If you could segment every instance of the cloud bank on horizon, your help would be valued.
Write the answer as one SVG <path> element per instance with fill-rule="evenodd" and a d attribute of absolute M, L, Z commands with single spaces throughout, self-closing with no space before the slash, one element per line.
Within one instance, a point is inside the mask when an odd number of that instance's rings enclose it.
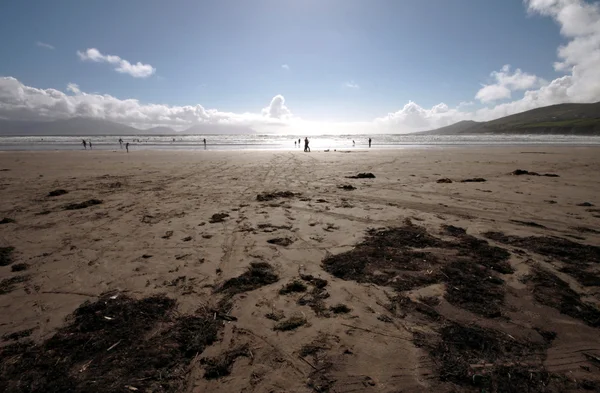
<path fill-rule="evenodd" d="M 560 27 L 560 33 L 569 41 L 557 49 L 558 61 L 553 64 L 555 70 L 565 74 L 549 82 L 523 70 L 506 65 L 490 74 L 493 83 L 482 85 L 473 98 L 488 107 L 469 111 L 472 102 L 462 103 L 453 109 L 442 102 L 428 109 L 410 101 L 400 110 L 372 120 L 359 123 L 314 123 L 293 115 L 282 95 L 276 95 L 259 113 L 234 113 L 205 108 L 201 105 L 174 106 L 142 103 L 134 99 L 120 99 L 109 95 L 83 92 L 78 85 L 69 82 L 66 93 L 55 89 L 43 89 L 27 86 L 12 77 L 0 77 L 0 118 L 15 120 L 50 120 L 81 116 L 99 118 L 141 127 L 168 126 L 180 129 L 196 124 L 248 125 L 258 131 L 306 132 L 309 125 L 312 132 L 350 133 L 355 132 L 410 132 L 438 128 L 463 120 L 485 121 L 548 105 L 573 102 L 595 102 L 600 100 L 600 5 L 579 0 L 524 0 L 528 12 L 552 18 Z M 104 55 L 95 47 L 76 53 L 82 61 L 111 64 L 115 71 L 137 78 L 146 78 L 156 73 L 156 69 L 151 65 L 138 62 L 134 64 L 115 55 Z M 512 99 L 515 93 L 523 94 L 521 98 L 508 102 L 496 103 Z M 358 85 L 349 81 L 345 87 L 357 89 Z M 282 68 L 289 70 L 289 66 L 284 64 Z"/>

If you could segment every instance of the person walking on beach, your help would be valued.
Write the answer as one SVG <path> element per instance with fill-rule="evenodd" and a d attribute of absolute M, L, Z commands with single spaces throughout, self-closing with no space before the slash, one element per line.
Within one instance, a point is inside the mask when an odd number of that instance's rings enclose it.
<path fill-rule="evenodd" d="M 204 137 L 203 142 L 205 149 L 206 147 L 206 140 Z"/>
<path fill-rule="evenodd" d="M 123 145 L 123 141 L 122 138 L 119 138 L 120 147 L 122 150 Z"/>
<path fill-rule="evenodd" d="M 91 140 L 87 143 L 89 143 L 90 150 L 92 150 L 92 144 Z"/>
<path fill-rule="evenodd" d="M 368 141 L 369 145 L 369 148 L 371 148 L 371 145 L 372 141 L 370 137 Z"/>
<path fill-rule="evenodd" d="M 298 146 L 299 148 L 301 144 L 301 140 L 299 137 L 298 142 Z"/>
<path fill-rule="evenodd" d="M 87 148 L 87 142 L 84 140 L 82 140 L 82 143 L 85 151 Z"/>
<path fill-rule="evenodd" d="M 129 151 L 129 142 L 127 142 L 125 146 L 126 146 L 127 154 Z"/>
<path fill-rule="evenodd" d="M 307 137 L 305 139 L 305 143 L 304 152 L 310 152 L 309 143 L 309 141 Z"/>

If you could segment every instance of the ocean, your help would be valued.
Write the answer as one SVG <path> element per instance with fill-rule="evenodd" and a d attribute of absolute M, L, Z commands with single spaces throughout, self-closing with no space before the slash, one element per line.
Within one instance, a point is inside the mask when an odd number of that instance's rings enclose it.
<path fill-rule="evenodd" d="M 292 150 L 301 148 L 293 142 L 301 138 L 303 148 L 304 136 L 298 135 L 177 135 L 159 136 L 155 135 L 111 136 L 0 136 L 0 150 L 76 150 L 83 149 L 82 140 L 92 141 L 94 149 L 113 150 L 120 148 L 118 141 L 120 137 L 125 142 L 129 142 L 131 150 L 172 150 L 176 149 L 191 150 L 204 150 L 203 139 L 207 140 L 206 150 Z M 442 146 L 545 145 L 588 146 L 600 146 L 600 136 L 538 135 L 472 135 L 450 136 L 418 135 L 381 134 L 377 135 L 309 135 L 311 149 L 321 150 L 330 149 L 363 149 L 368 147 L 368 139 L 372 137 L 372 148 L 378 149 L 387 148 L 431 147 Z"/>

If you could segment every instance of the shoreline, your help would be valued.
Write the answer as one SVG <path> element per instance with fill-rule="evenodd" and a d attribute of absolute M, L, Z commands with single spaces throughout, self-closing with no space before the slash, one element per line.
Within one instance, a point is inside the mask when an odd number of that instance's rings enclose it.
<path fill-rule="evenodd" d="M 339 152 L 389 151 L 399 150 L 422 149 L 504 149 L 524 147 L 543 148 L 600 148 L 600 140 L 598 144 L 580 143 L 551 142 L 543 143 L 536 142 L 526 143 L 487 143 L 483 142 L 479 144 L 467 143 L 446 143 L 382 145 L 374 145 L 370 148 L 366 147 L 315 148 L 310 152 L 328 152 L 332 153 Z M 140 151 L 187 152 L 212 151 L 231 152 L 296 152 L 305 153 L 299 148 L 290 148 L 278 146 L 270 147 L 247 147 L 255 145 L 231 145 L 227 144 L 215 145 L 197 145 L 193 146 L 185 145 L 178 145 L 170 146 L 130 143 L 130 152 Z M 0 146 L 0 153 L 21 152 L 69 152 L 86 151 L 77 145 L 66 145 L 59 148 L 47 146 L 41 146 L 37 149 L 30 146 Z M 94 144 L 94 148 L 89 151 L 118 152 L 125 149 L 107 145 Z"/>

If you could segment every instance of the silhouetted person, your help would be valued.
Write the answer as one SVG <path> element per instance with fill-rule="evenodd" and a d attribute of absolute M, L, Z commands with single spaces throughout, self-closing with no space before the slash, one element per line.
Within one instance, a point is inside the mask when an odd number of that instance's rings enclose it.
<path fill-rule="evenodd" d="M 84 140 L 82 140 L 82 145 L 83 143 L 84 150 L 87 149 L 87 142 Z"/>
<path fill-rule="evenodd" d="M 352 143 L 353 141 L 353 146 L 355 146 L 355 141 L 353 139 Z"/>
<path fill-rule="evenodd" d="M 301 140 L 299 137 L 298 142 L 298 146 L 299 148 L 301 144 Z"/>
<path fill-rule="evenodd" d="M 89 144 L 90 150 L 92 150 L 92 143 L 90 139 Z"/>
<path fill-rule="evenodd" d="M 127 142 L 125 146 L 126 146 L 127 154 L 129 151 L 129 142 Z"/>
<path fill-rule="evenodd" d="M 123 142 L 122 138 L 119 138 L 120 148 L 122 149 Z"/>
<path fill-rule="evenodd" d="M 371 146 L 372 141 L 370 137 L 368 141 L 369 145 L 369 149 Z"/>
<path fill-rule="evenodd" d="M 305 143 L 304 152 L 310 152 L 309 143 L 309 142 L 308 138 L 305 138 Z"/>
<path fill-rule="evenodd" d="M 296 148 L 297 144 L 297 143 L 294 139 L 294 144 Z"/>

